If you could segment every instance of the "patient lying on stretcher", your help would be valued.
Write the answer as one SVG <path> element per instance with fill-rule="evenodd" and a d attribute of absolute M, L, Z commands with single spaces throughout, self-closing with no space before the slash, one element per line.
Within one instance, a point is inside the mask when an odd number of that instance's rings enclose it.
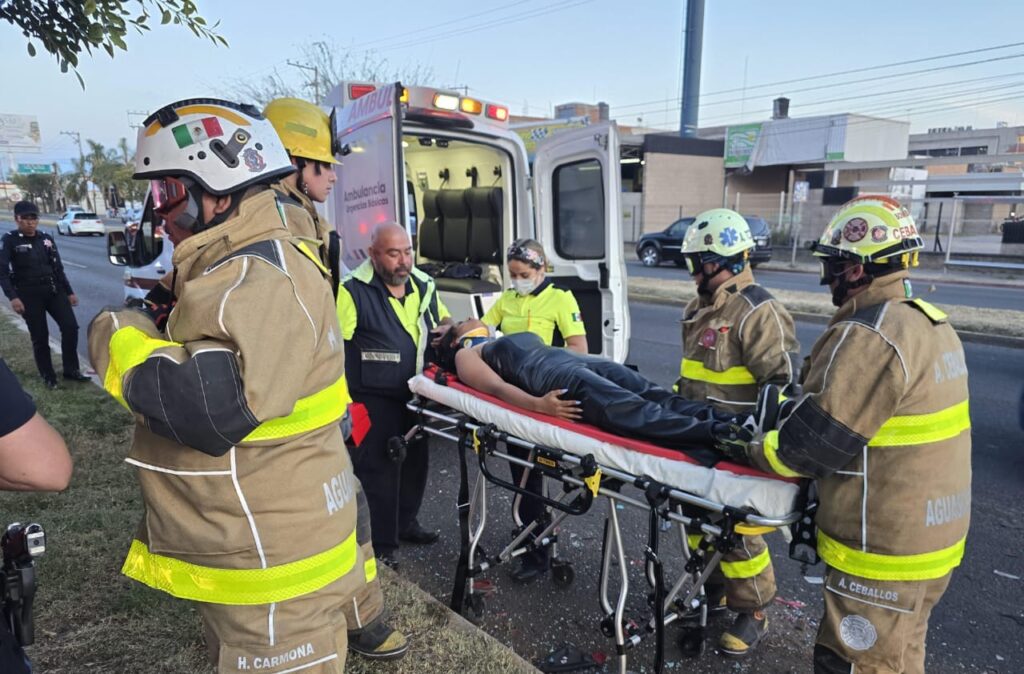
<path fill-rule="evenodd" d="M 437 349 L 437 361 L 442 368 L 454 372 L 464 384 L 521 408 L 570 420 L 580 420 L 616 434 L 682 450 L 705 465 L 711 466 L 723 458 L 722 453 L 750 439 L 734 417 L 714 410 L 711 406 L 687 400 L 654 384 L 627 367 L 598 357 L 581 355 L 565 349 L 546 346 L 538 336 L 527 332 L 492 339 L 485 324 L 472 319 L 458 324 L 443 337 Z"/>

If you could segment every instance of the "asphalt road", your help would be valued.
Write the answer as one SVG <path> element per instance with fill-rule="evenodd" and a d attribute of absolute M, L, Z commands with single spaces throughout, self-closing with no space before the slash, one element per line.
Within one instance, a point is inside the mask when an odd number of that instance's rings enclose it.
<path fill-rule="evenodd" d="M 993 285 L 960 285 L 942 282 L 917 282 L 915 286 L 915 294 L 932 302 L 979 307 L 1020 310 L 1024 309 L 1024 288 Z M 812 273 L 758 268 L 755 275 L 759 283 L 770 289 L 815 292 L 827 297 L 826 290 L 818 285 L 818 276 Z M 671 263 L 665 263 L 658 267 L 651 268 L 645 267 L 627 252 L 627 274 L 634 276 L 679 280 L 690 278 L 686 270 Z"/>
<path fill-rule="evenodd" d="M 1024 493 L 1024 438 L 1017 418 L 1024 380 L 1024 355 L 1017 349 L 965 343 L 970 378 L 974 451 L 974 494 L 972 524 L 965 559 L 943 601 L 933 613 L 928 649 L 928 672 L 1024 672 Z M 485 575 L 493 584 L 481 626 L 528 659 L 536 660 L 566 641 L 589 653 L 612 655 L 611 643 L 596 629 L 600 618 L 596 586 L 605 503 L 599 503 L 589 514 L 567 521 L 561 536 L 562 555 L 575 564 L 576 580 L 569 588 L 556 588 L 548 578 L 523 587 L 510 583 L 501 567 Z M 760 652 L 738 665 L 709 653 L 700 661 L 682 661 L 670 629 L 666 671 L 717 672 L 809 672 L 810 645 L 820 612 L 820 587 L 805 583 L 796 564 L 788 560 L 784 543 L 776 533 L 769 538 L 779 584 L 779 596 L 792 603 L 772 607 L 772 629 Z M 458 482 L 455 448 L 449 443 L 433 442 L 430 481 L 420 521 L 443 532 L 441 542 L 425 548 L 402 548 L 402 574 L 446 602 L 458 553 L 458 532 L 455 506 Z M 80 351 L 85 354 L 85 327 L 101 307 L 122 302 L 121 269 L 108 264 L 102 237 L 56 237 L 71 281 L 79 297 Z M 633 336 L 630 359 L 651 379 L 666 386 L 675 378 L 680 358 L 678 308 L 656 305 L 632 304 Z M 645 611 L 640 569 L 647 522 L 638 510 L 620 510 L 631 571 L 633 594 L 629 606 L 636 616 Z M 494 552 L 506 543 L 511 526 L 508 495 L 492 488 L 489 503 L 491 519 L 482 543 Z M 648 641 L 631 653 L 631 670 L 650 671 L 654 645 Z M 798 336 L 806 354 L 821 329 L 820 325 L 797 323 Z M 764 272 L 759 274 L 770 288 L 774 276 L 803 278 L 811 275 Z M 670 549 L 677 541 L 668 538 L 663 544 Z M 666 267 L 655 273 L 679 273 Z M 0 232 L 13 224 L 0 221 Z"/>

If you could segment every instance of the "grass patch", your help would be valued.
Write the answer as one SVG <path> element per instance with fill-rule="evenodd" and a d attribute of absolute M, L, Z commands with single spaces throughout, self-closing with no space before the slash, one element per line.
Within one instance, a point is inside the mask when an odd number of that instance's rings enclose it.
<path fill-rule="evenodd" d="M 120 673 L 127 672 L 206 674 L 214 671 L 207 658 L 198 615 L 189 602 L 176 600 L 121 576 L 120 567 L 142 511 L 140 494 L 132 470 L 123 463 L 131 438 L 132 416 L 94 385 L 63 383 L 58 391 L 47 391 L 36 373 L 28 337 L 0 313 L 0 353 L 34 399 L 39 410 L 65 438 L 76 465 L 68 491 L 47 495 L 0 492 L 0 517 L 4 521 L 35 521 L 45 526 L 48 552 L 36 563 L 40 587 L 35 601 L 36 644 L 27 650 L 37 671 L 55 673 Z M 535 671 L 498 642 L 466 624 L 422 591 L 381 567 L 385 599 L 393 624 L 411 637 L 411 650 L 401 662 L 385 665 L 350 656 L 346 670 L 357 674 L 479 671 L 482 662 L 489 673 Z"/>
<path fill-rule="evenodd" d="M 1007 310 L 934 303 L 938 307 L 948 314 L 950 323 L 957 329 L 988 334 L 1015 337 L 1024 337 L 1024 311 Z M 678 304 L 681 311 L 685 304 L 696 296 L 695 284 L 688 280 L 674 280 L 633 277 L 629 279 L 629 297 L 634 300 Z M 822 289 L 821 293 L 799 291 L 771 290 L 772 295 L 782 303 L 789 311 L 794 312 L 831 316 L 836 310 L 826 289 Z M 927 300 L 927 292 L 920 297 Z"/>

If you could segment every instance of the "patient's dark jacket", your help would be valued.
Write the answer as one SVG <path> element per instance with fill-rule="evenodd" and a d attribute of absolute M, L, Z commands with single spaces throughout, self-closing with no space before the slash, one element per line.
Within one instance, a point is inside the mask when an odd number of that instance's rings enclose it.
<path fill-rule="evenodd" d="M 542 396 L 555 389 L 568 389 L 563 398 L 580 400 L 583 421 L 616 434 L 682 450 L 705 465 L 713 465 L 722 457 L 714 448 L 713 426 L 732 417 L 715 411 L 710 405 L 690 401 L 654 384 L 627 367 L 598 357 L 581 355 L 565 349 L 546 346 L 536 334 L 525 332 L 502 337 L 484 345 L 481 351 L 482 358 L 503 380 L 535 396 Z"/>

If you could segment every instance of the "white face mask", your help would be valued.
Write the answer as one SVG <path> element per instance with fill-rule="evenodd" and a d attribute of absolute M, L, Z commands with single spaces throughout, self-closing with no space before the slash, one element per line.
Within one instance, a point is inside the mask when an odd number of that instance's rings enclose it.
<path fill-rule="evenodd" d="M 532 279 L 515 279 L 511 282 L 513 287 L 519 295 L 524 296 L 529 295 L 537 286 L 536 280 Z"/>

